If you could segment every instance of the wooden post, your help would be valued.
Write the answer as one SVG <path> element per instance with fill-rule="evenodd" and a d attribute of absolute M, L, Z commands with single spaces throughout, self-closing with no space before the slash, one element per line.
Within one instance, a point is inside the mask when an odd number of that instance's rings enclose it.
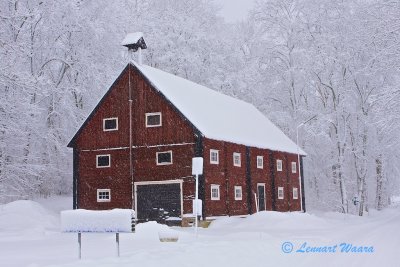
<path fill-rule="evenodd" d="M 116 233 L 116 238 L 117 252 L 117 256 L 120 257 L 120 253 L 119 240 L 119 233 Z"/>
<path fill-rule="evenodd" d="M 78 237 L 79 251 L 79 259 L 81 259 L 81 232 L 78 232 Z"/>

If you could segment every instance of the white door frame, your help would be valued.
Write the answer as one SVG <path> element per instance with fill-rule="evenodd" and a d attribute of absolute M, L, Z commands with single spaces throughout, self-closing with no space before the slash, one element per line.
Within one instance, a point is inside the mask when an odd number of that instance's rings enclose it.
<path fill-rule="evenodd" d="M 166 184 L 173 184 L 175 183 L 180 184 L 180 190 L 181 218 L 183 217 L 183 192 L 182 187 L 183 189 L 182 183 L 183 185 L 183 180 L 181 179 L 177 179 L 175 180 L 154 181 L 148 181 L 134 182 L 134 186 L 135 202 L 135 208 L 136 218 L 138 218 L 137 199 L 137 186 L 143 185 L 147 185 Z"/>

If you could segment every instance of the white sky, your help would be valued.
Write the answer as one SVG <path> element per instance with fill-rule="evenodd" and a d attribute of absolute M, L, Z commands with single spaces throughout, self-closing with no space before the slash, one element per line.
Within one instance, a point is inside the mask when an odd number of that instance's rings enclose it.
<path fill-rule="evenodd" d="M 222 7 L 220 14 L 223 18 L 224 17 L 227 22 L 236 22 L 241 21 L 245 19 L 249 10 L 253 7 L 255 0 L 213 0 L 217 5 Z"/>

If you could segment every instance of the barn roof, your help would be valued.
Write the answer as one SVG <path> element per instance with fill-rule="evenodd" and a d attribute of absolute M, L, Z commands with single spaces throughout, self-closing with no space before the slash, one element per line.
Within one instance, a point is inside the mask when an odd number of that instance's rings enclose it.
<path fill-rule="evenodd" d="M 145 76 L 155 89 L 162 93 L 205 137 L 211 139 L 231 142 L 248 146 L 268 149 L 292 153 L 306 155 L 306 153 L 300 148 L 264 115 L 251 104 L 223 94 L 185 79 L 149 66 L 138 64 L 132 61 L 132 64 Z"/>

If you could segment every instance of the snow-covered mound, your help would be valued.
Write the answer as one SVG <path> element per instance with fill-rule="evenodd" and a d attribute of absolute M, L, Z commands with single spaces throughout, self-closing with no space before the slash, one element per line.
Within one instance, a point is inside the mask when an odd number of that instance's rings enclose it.
<path fill-rule="evenodd" d="M 28 231 L 43 232 L 46 230 L 57 230 L 59 227 L 59 220 L 58 215 L 46 209 L 42 206 L 34 201 L 24 200 L 20 200 L 9 203 L 0 206 L 0 232 L 5 231 L 11 231 L 15 232 Z"/>
<path fill-rule="evenodd" d="M 233 227 L 237 229 L 242 229 L 246 231 L 252 231 L 253 228 L 259 231 L 271 229 L 314 229 L 325 228 L 331 225 L 324 219 L 311 214 L 298 212 L 285 213 L 272 211 L 263 211 L 261 212 L 250 215 L 245 218 L 237 217 L 232 217 L 220 218 L 212 222 L 210 226 L 211 229 L 225 228 L 229 227 Z"/>

